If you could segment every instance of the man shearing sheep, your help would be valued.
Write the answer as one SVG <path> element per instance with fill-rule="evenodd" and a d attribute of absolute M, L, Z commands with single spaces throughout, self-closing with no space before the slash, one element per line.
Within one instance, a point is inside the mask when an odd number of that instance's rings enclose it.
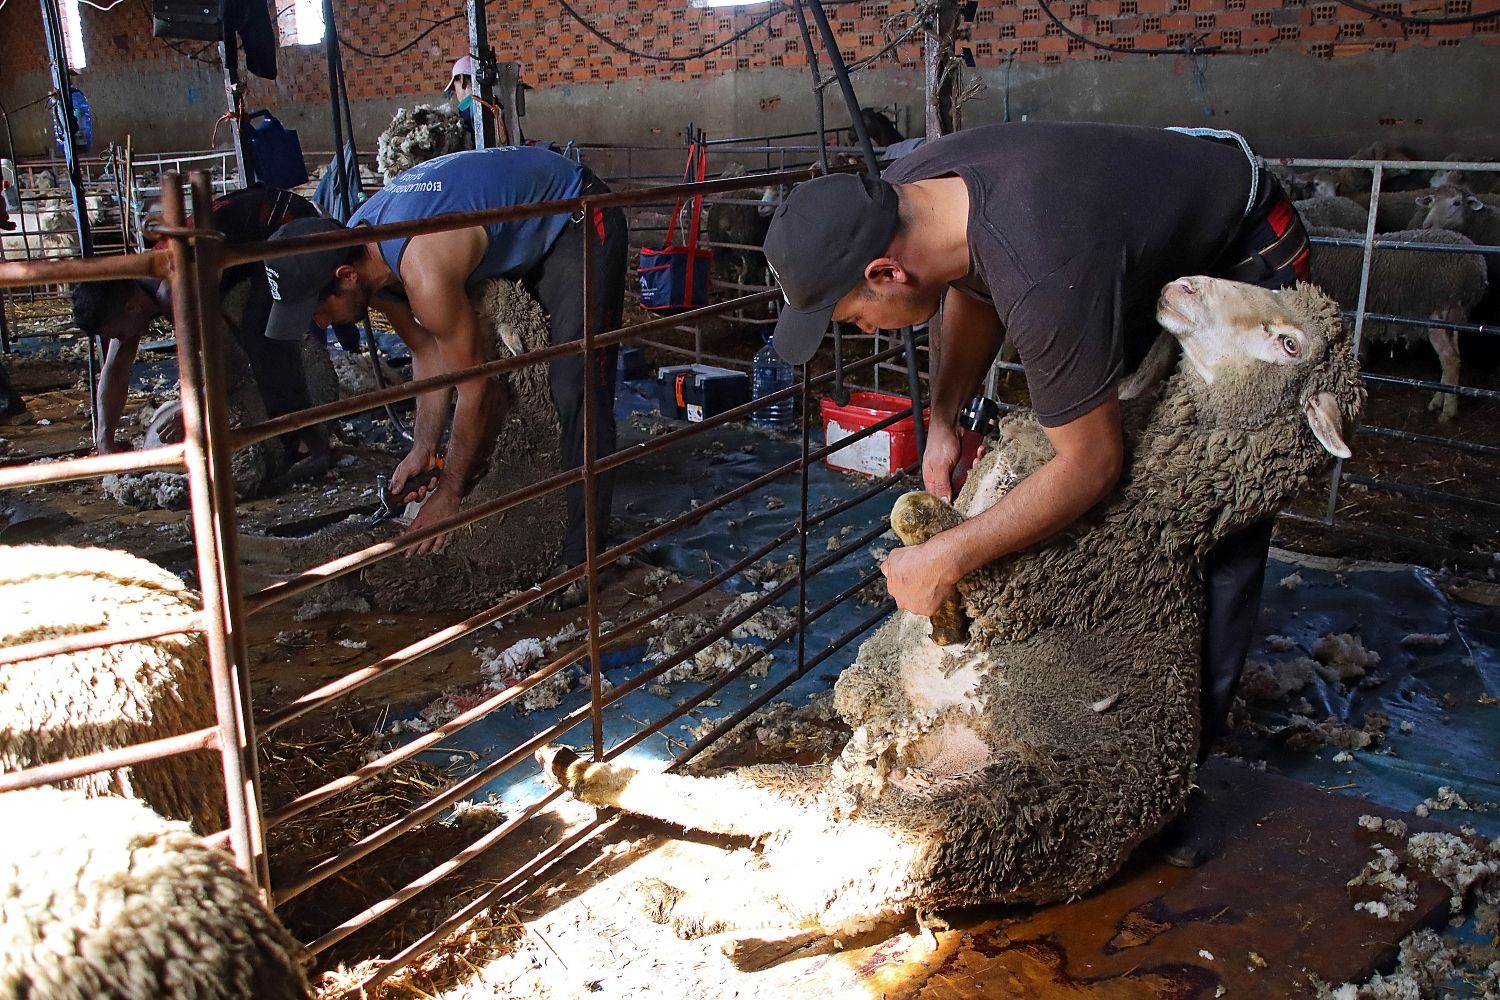
<path fill-rule="evenodd" d="M 270 329 L 299 329 L 315 318 L 321 324 L 356 321 L 369 307 L 383 312 L 411 351 L 415 378 L 427 378 L 483 363 L 479 324 L 467 297 L 470 287 L 489 278 L 520 280 L 548 314 L 552 345 L 583 338 L 583 247 L 586 225 L 600 242 L 590 275 L 594 328 L 600 332 L 620 324 L 628 233 L 620 209 L 602 209 L 589 213 L 548 215 L 271 259 L 265 265 L 277 298 Z M 503 147 L 454 153 L 419 164 L 392 180 L 351 217 L 350 226 L 387 224 L 451 213 L 516 206 L 607 192 L 608 188 L 584 166 L 543 148 Z M 478 466 L 493 399 L 484 378 L 460 384 L 443 469 L 432 491 L 410 488 L 407 483 L 438 466 L 439 444 L 447 419 L 448 392 L 430 392 L 418 397 L 413 446 L 392 474 L 391 494 L 426 498 L 410 529 L 417 530 L 456 513 Z M 551 395 L 558 411 L 563 467 L 568 470 L 583 463 L 584 359 L 575 354 L 550 362 Z M 593 441 L 599 457 L 614 450 L 614 350 L 600 352 Z M 584 561 L 586 541 L 582 485 L 566 489 L 567 526 L 562 559 L 568 567 Z M 274 240 L 338 229 L 340 224 L 321 218 L 286 225 Z M 609 520 L 612 475 L 597 476 L 600 536 Z M 414 547 L 413 552 L 434 551 L 442 546 L 441 535 Z M 565 606 L 580 599 L 584 589 L 572 586 L 561 598 Z"/>
<path fill-rule="evenodd" d="M 1277 288 L 1307 277 L 1307 236 L 1284 192 L 1237 135 L 1083 123 L 1018 123 L 970 129 L 933 140 L 888 168 L 881 179 L 844 173 L 817 178 L 794 189 L 773 220 L 764 247 L 786 297 L 774 341 L 785 360 L 802 364 L 816 352 L 830 321 L 853 323 L 868 332 L 923 323 L 942 308 L 941 330 L 934 342 L 930 421 L 923 465 L 925 489 L 948 500 L 961 440 L 956 420 L 1008 336 L 1024 364 L 1031 401 L 1057 455 L 987 511 L 923 544 L 894 550 L 882 567 L 890 593 L 902 609 L 930 617 L 970 571 L 1060 532 L 1108 495 L 1119 480 L 1124 458 L 1117 385 L 1145 358 L 1159 332 L 1153 313 L 1162 286 L 1183 275 L 1206 274 Z M 1256 622 L 1272 525 L 1266 520 L 1222 541 L 1207 557 L 1201 744 L 1206 754 L 1229 709 Z M 1188 842 L 1166 859 L 1184 865 L 1202 860 L 1199 847 Z"/>

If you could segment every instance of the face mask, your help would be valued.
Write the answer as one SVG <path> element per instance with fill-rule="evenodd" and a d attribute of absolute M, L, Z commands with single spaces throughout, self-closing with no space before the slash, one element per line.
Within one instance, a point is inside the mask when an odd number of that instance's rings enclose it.
<path fill-rule="evenodd" d="M 457 106 L 458 112 L 466 114 L 470 112 L 472 105 L 472 96 L 470 95 L 461 99 Z"/>

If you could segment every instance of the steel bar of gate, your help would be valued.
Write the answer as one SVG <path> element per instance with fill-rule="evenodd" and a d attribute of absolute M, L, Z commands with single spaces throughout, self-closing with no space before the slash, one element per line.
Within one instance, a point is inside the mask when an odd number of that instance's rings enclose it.
<path fill-rule="evenodd" d="M 194 176 L 194 219 L 203 231 L 188 230 L 181 181 L 174 173 L 165 178 L 163 196 L 173 283 L 173 306 L 181 386 L 185 454 L 208 657 L 211 672 L 228 811 L 230 840 L 237 864 L 265 889 L 269 884 L 269 870 L 259 829 L 259 813 L 252 731 L 248 718 L 242 718 L 243 612 L 240 606 L 234 548 L 235 514 L 232 477 L 229 473 L 227 396 L 223 384 L 218 323 L 218 265 L 223 236 L 211 228 L 211 197 L 204 198 L 208 178 L 200 172 Z"/>
<path fill-rule="evenodd" d="M 1428 445 L 1486 457 L 1500 458 L 1500 447 L 1455 439 L 1411 432 L 1373 425 L 1363 425 L 1360 430 L 1364 434 Z"/>

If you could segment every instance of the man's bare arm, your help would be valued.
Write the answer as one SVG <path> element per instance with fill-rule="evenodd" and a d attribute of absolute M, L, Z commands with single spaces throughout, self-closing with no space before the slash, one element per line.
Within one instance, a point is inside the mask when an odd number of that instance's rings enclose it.
<path fill-rule="evenodd" d="M 99 454 L 106 454 L 118 450 L 116 435 L 127 397 L 131 370 L 138 352 L 139 340 L 134 338 L 124 339 L 109 339 L 104 341 L 104 357 L 99 378 L 97 410 L 94 427 L 94 447 Z"/>
<path fill-rule="evenodd" d="M 412 448 L 393 475 L 390 487 L 392 493 L 401 496 L 406 480 L 433 466 L 447 413 L 452 390 L 434 390 L 417 396 Z M 407 303 L 388 295 L 378 295 L 371 301 L 371 307 L 381 312 L 411 352 L 414 379 L 419 380 L 439 375 L 444 371 L 441 350 L 434 336 L 417 321 Z"/>
<path fill-rule="evenodd" d="M 452 372 L 483 363 L 479 324 L 467 297 L 467 279 L 488 245 L 484 229 L 475 228 L 414 238 L 403 255 L 401 275 L 415 319 L 437 342 L 443 372 Z M 411 527 L 417 529 L 456 512 L 484 432 L 487 417 L 488 379 L 481 377 L 460 383 L 443 477 Z M 413 549 L 413 554 L 441 547 L 442 541 L 436 538 Z"/>
<path fill-rule="evenodd" d="M 1112 394 L 1106 402 L 1067 424 L 1046 430 L 1057 454 L 985 512 L 917 546 L 893 551 L 883 567 L 891 594 L 902 609 L 931 616 L 963 576 L 999 558 L 1039 542 L 1066 528 L 1108 495 L 1118 481 L 1123 465 L 1123 443 L 1118 402 Z"/>
<path fill-rule="evenodd" d="M 952 500 L 951 475 L 959 454 L 959 437 L 956 427 L 958 415 L 998 352 L 1005 331 L 993 306 L 951 288 L 945 294 L 941 321 L 940 350 L 934 352 L 930 425 L 927 444 L 923 457 L 923 479 L 927 489 L 945 500 Z"/>

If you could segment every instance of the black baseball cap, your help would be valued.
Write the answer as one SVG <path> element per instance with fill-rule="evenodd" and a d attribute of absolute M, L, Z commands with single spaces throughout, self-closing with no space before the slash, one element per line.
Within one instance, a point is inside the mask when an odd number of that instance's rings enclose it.
<path fill-rule="evenodd" d="M 813 356 L 825 335 L 838 300 L 862 282 L 866 266 L 886 251 L 898 225 L 898 197 L 894 187 L 879 177 L 842 172 L 815 178 L 796 186 L 775 213 L 762 246 L 786 300 L 775 329 L 774 342 L 777 353 L 790 364 L 802 364 Z"/>
<path fill-rule="evenodd" d="M 273 300 L 265 334 L 271 340 L 296 341 L 309 331 L 322 292 L 334 279 L 337 268 L 350 260 L 350 248 L 335 248 L 269 258 L 264 264 Z M 284 225 L 271 235 L 270 240 L 275 241 L 344 229 L 343 225 L 332 218 L 317 217 L 295 220 Z"/>

